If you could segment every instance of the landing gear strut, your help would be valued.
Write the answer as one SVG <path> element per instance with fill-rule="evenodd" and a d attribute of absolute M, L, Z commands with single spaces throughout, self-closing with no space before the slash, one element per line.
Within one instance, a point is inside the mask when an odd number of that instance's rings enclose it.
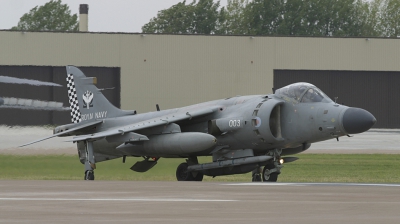
<path fill-rule="evenodd" d="M 269 162 L 269 163 L 265 165 L 262 171 L 262 175 L 260 175 L 261 172 L 258 167 L 257 169 L 253 171 L 252 181 L 255 182 L 261 182 L 261 176 L 263 182 L 276 182 L 280 173 L 280 169 L 283 167 L 280 163 L 280 156 L 283 150 L 279 149 L 274 149 L 276 150 L 271 150 L 266 154 L 273 157 L 273 160 Z"/>
<path fill-rule="evenodd" d="M 261 173 L 261 169 L 262 168 L 258 167 L 256 169 L 252 171 L 252 182 L 261 182 L 262 180 Z"/>
<path fill-rule="evenodd" d="M 85 169 L 85 173 L 84 180 L 94 180 L 94 171 L 92 171 L 96 168 L 94 155 L 93 150 L 93 142 L 87 141 L 85 141 L 85 150 L 86 154 Z"/>
<path fill-rule="evenodd" d="M 176 176 L 178 181 L 202 181 L 203 179 L 203 173 L 199 172 L 188 172 L 188 166 L 198 164 L 198 162 L 197 157 L 190 157 L 185 163 L 181 163 L 177 168 L 176 172 Z"/>

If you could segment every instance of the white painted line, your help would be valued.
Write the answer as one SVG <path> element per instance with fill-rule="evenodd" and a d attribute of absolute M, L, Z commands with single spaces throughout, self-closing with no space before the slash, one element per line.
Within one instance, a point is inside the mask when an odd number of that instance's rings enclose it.
<path fill-rule="evenodd" d="M 239 200 L 221 200 L 215 199 L 217 200 L 209 199 L 192 199 L 170 198 L 118 198 L 87 198 L 89 199 L 81 198 L 0 198 L 0 201 L 116 201 L 127 202 L 131 201 L 146 202 L 235 202 Z"/>
<path fill-rule="evenodd" d="M 364 183 L 281 183 L 261 182 L 253 182 L 251 183 L 237 183 L 223 184 L 221 185 L 241 186 L 365 186 L 390 187 L 400 187 L 400 184 L 378 184 L 370 183 L 372 184 Z"/>
<path fill-rule="evenodd" d="M 365 183 L 305 183 L 308 185 L 319 185 L 336 186 L 370 186 L 387 187 L 400 187 L 400 184 L 383 184 Z"/>
<path fill-rule="evenodd" d="M 285 183 L 279 183 L 263 182 L 252 182 L 250 183 L 237 183 L 221 184 L 223 185 L 240 186 L 298 186 L 302 184 Z"/>

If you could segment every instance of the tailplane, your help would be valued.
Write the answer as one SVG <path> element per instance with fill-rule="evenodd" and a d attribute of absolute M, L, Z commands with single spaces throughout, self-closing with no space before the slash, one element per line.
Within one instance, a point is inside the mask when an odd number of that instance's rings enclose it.
<path fill-rule="evenodd" d="M 136 111 L 125 111 L 120 109 L 116 107 L 110 103 L 96 86 L 97 80 L 95 77 L 86 77 L 81 70 L 73 66 L 66 66 L 67 76 L 67 80 L 68 96 L 70 105 L 71 113 L 71 117 L 72 123 L 78 123 L 86 121 L 92 121 L 98 119 L 102 119 L 136 114 Z"/>

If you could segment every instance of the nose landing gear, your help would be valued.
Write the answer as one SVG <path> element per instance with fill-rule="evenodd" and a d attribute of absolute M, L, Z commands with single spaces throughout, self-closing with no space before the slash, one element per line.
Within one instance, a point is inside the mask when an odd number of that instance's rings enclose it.
<path fill-rule="evenodd" d="M 276 149 L 268 152 L 267 155 L 273 156 L 273 161 L 269 160 L 271 161 L 265 165 L 261 173 L 261 168 L 256 168 L 252 173 L 252 182 L 262 182 L 260 181 L 267 182 L 276 182 L 280 173 L 280 169 L 283 167 L 280 163 L 280 157 L 282 150 L 280 149 Z"/>
<path fill-rule="evenodd" d="M 276 182 L 280 173 L 280 172 L 277 167 L 273 164 L 268 164 L 263 168 L 262 177 L 263 181 L 266 182 Z M 276 166 L 280 166 L 282 165 L 278 165 Z"/>

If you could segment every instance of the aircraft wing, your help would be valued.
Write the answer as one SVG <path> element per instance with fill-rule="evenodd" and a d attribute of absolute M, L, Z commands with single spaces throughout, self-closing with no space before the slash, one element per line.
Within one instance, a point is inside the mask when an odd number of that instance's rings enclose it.
<path fill-rule="evenodd" d="M 139 130 L 145 129 L 167 124 L 172 123 L 183 120 L 189 120 L 195 117 L 201 116 L 213 113 L 219 109 L 219 107 L 210 107 L 212 108 L 200 109 L 195 109 L 185 112 L 181 112 L 173 113 L 150 119 L 138 122 L 133 124 L 127 125 L 104 131 L 95 133 L 90 135 L 83 135 L 75 137 L 71 140 L 67 140 L 67 142 L 71 142 L 87 140 L 98 140 L 103 138 L 112 136 L 117 135 L 125 135 L 125 133 L 133 132 Z M 139 135 L 139 139 L 141 136 L 143 140 L 148 140 L 146 136 Z"/>
<path fill-rule="evenodd" d="M 85 124 L 81 125 L 80 125 L 74 128 L 72 128 L 68 130 L 54 134 L 50 136 L 30 142 L 20 146 L 18 147 L 21 147 L 33 144 L 39 142 L 55 137 L 64 135 L 78 130 L 86 128 L 92 126 L 94 126 L 103 122 L 103 120 L 97 120 L 99 121 L 89 122 Z"/>

